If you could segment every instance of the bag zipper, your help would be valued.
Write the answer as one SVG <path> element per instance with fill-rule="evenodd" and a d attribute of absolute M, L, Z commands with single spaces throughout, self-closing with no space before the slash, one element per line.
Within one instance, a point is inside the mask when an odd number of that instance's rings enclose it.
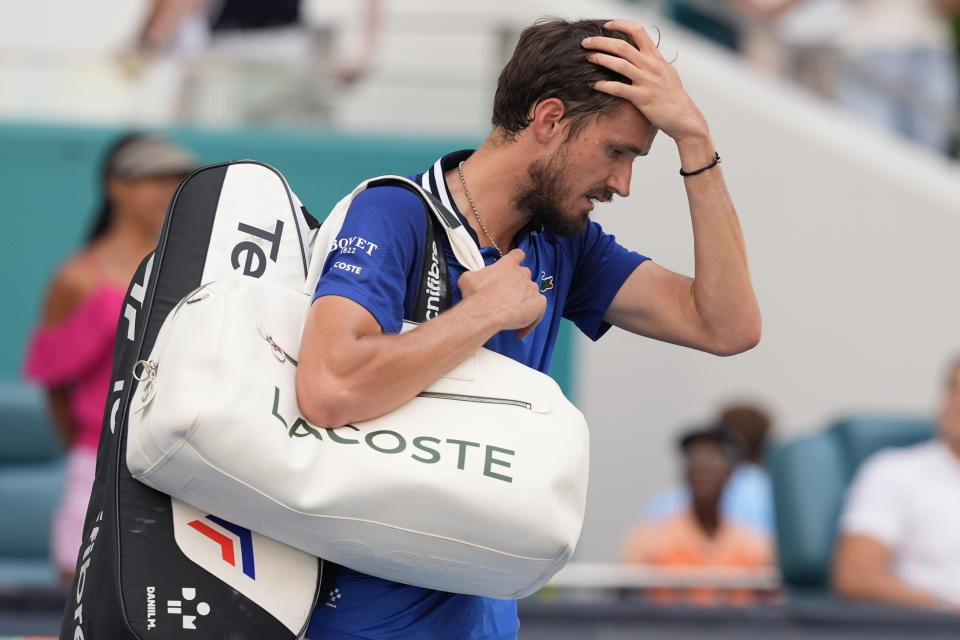
<path fill-rule="evenodd" d="M 159 361 L 139 360 L 134 364 L 133 377 L 143 384 L 143 392 L 141 397 L 142 405 L 136 412 L 142 411 L 152 398 L 152 393 L 158 372 Z M 174 308 L 168 313 L 168 318 L 173 318 L 184 304 L 193 304 L 209 297 L 209 292 L 202 292 L 210 283 L 201 285 L 182 298 Z"/>
<path fill-rule="evenodd" d="M 461 394 L 424 391 L 418 394 L 418 397 L 434 399 L 449 400 L 471 402 L 482 404 L 492 404 L 514 406 L 530 410 L 532 410 L 532 404 L 528 402 L 520 400 Z"/>
<path fill-rule="evenodd" d="M 532 403 L 520 400 L 463 394 L 423 391 L 416 396 L 431 399 L 471 402 L 481 404 L 490 404 L 512 406 L 532 411 L 533 407 Z M 289 361 L 294 367 L 298 366 L 298 362 L 278 345 L 269 335 L 262 334 L 263 338 L 268 342 L 272 349 L 274 356 L 281 362 Z"/>

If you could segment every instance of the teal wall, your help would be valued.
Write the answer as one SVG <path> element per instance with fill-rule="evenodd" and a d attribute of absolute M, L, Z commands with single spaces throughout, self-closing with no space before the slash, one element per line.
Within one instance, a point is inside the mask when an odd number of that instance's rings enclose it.
<path fill-rule="evenodd" d="M 58 265 L 81 245 L 98 205 L 98 176 L 101 153 L 122 129 L 0 123 L 0 218 L 3 222 L 3 239 L 0 260 L 4 299 L 0 323 L 0 379 L 17 378 L 25 339 L 40 310 L 46 285 Z M 167 129 L 161 132 L 195 151 L 207 163 L 249 158 L 266 162 L 280 170 L 309 210 L 319 218 L 363 178 L 386 173 L 413 174 L 426 168 L 440 155 L 454 149 L 475 146 L 481 140 L 466 138 L 427 139 L 381 138 L 343 135 L 320 131 Z M 566 321 L 551 372 L 570 396 L 573 392 L 571 326 Z"/>

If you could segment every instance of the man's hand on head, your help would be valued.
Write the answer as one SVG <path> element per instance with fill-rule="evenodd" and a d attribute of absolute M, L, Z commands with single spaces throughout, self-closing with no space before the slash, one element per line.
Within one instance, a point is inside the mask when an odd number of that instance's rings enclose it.
<path fill-rule="evenodd" d="M 585 48 L 595 51 L 587 58 L 592 62 L 607 68 L 629 79 L 631 84 L 615 81 L 600 81 L 594 84 L 594 89 L 629 101 L 656 127 L 677 142 L 696 137 L 709 138 L 709 133 L 706 121 L 682 85 L 676 69 L 665 60 L 643 26 L 627 20 L 615 20 L 604 25 L 606 29 L 622 32 L 632 37 L 637 44 L 636 48 L 626 41 L 615 38 L 601 36 L 586 38 L 582 43 Z"/>

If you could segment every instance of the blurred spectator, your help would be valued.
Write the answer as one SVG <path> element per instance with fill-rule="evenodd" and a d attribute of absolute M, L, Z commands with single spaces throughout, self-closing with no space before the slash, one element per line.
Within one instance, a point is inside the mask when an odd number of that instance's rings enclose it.
<path fill-rule="evenodd" d="M 960 155 L 960 38 L 960 0 L 728 0 L 719 3 L 706 0 L 672 0 L 663 4 L 667 17 L 741 53 L 761 67 L 793 78 L 820 96 L 836 99 L 848 110 L 884 129 L 892 131 L 938 152 Z"/>
<path fill-rule="evenodd" d="M 838 98 L 849 110 L 885 128 L 899 133 L 927 147 L 940 152 L 947 152 L 957 101 L 956 78 L 951 44 L 949 19 L 960 0 L 853 0 L 850 25 L 840 41 L 843 52 L 843 61 L 838 89 Z"/>
<path fill-rule="evenodd" d="M 277 61 L 300 62 L 310 55 L 309 35 L 303 27 L 300 0 L 154 0 L 137 42 L 137 48 L 143 55 L 166 50 L 193 52 L 205 47 L 228 50 L 236 57 Z M 345 82 L 351 82 L 361 76 L 369 69 L 379 36 L 383 0 L 364 0 L 366 5 L 366 19 L 363 45 L 357 58 L 340 64 L 337 69 L 338 76 Z"/>
<path fill-rule="evenodd" d="M 75 569 L 95 469 L 96 457 L 113 360 L 114 337 L 127 286 L 142 259 L 154 248 L 169 202 L 181 178 L 198 164 L 190 153 L 157 137 L 130 134 L 118 140 L 108 152 L 101 172 L 102 204 L 85 246 L 62 266 L 52 280 L 39 326 L 33 332 L 25 356 L 25 377 L 47 386 L 49 405 L 59 437 L 68 450 L 64 490 L 52 523 L 51 556 L 63 578 L 71 578 Z"/>
<path fill-rule="evenodd" d="M 959 358 L 951 366 L 939 416 L 939 437 L 916 446 L 881 451 L 870 458 L 858 472 L 850 489 L 840 524 L 841 535 L 834 560 L 833 585 L 837 593 L 850 598 L 960 612 L 960 362 Z"/>
<path fill-rule="evenodd" d="M 945 9 L 948 13 L 952 11 L 951 28 L 953 39 L 954 67 L 956 80 L 957 98 L 954 110 L 953 129 L 953 135 L 951 143 L 950 153 L 951 157 L 960 159 L 960 3 L 955 0 L 940 0 L 946 5 Z"/>
<path fill-rule="evenodd" d="M 362 46 L 354 58 L 328 64 L 329 53 L 323 50 L 325 43 L 302 22 L 301 0 L 152 0 L 152 4 L 133 51 L 124 55 L 125 61 L 134 71 L 156 54 L 173 53 L 187 58 L 181 106 L 184 116 L 190 119 L 225 119 L 243 122 L 301 120 L 311 116 L 326 117 L 329 89 L 321 80 L 333 75 L 344 85 L 354 82 L 369 71 L 379 37 L 382 0 L 365 0 L 366 16 Z"/>
<path fill-rule="evenodd" d="M 763 466 L 763 458 L 771 425 L 769 416 L 759 408 L 749 405 L 734 405 L 722 410 L 719 421 L 720 427 L 734 435 L 743 445 L 744 455 L 727 484 L 722 497 L 721 508 L 724 519 L 754 529 L 756 533 L 773 537 L 775 530 L 772 489 L 769 477 Z M 659 520 L 676 514 L 690 506 L 690 493 L 687 487 L 679 486 L 668 490 L 653 499 L 644 510 L 643 515 L 645 521 Z"/>
<path fill-rule="evenodd" d="M 666 0 L 663 4 L 663 11 L 670 19 L 712 41 L 734 51 L 741 51 L 741 26 L 736 16 L 720 3 L 704 0 Z"/>
<path fill-rule="evenodd" d="M 623 562 L 670 567 L 764 568 L 773 565 L 772 542 L 728 521 L 720 512 L 720 497 L 739 457 L 740 444 L 730 432 L 719 427 L 689 432 L 679 440 L 685 463 L 685 477 L 691 498 L 691 506 L 679 514 L 657 524 L 639 526 L 627 536 L 622 555 Z M 749 590 L 741 589 L 720 590 L 709 587 L 693 587 L 688 589 L 654 588 L 648 594 L 651 600 L 662 603 L 681 601 L 698 605 L 728 604 L 745 605 L 752 603 L 755 597 Z"/>
<path fill-rule="evenodd" d="M 738 437 L 744 445 L 744 456 L 735 469 L 724 492 L 723 501 L 723 512 L 733 520 L 773 536 L 775 529 L 772 486 L 769 476 L 763 465 L 763 461 L 771 424 L 767 414 L 755 407 L 747 405 L 735 405 L 722 411 L 720 421 L 722 428 Z"/>
<path fill-rule="evenodd" d="M 849 19 L 851 0 L 732 0 L 732 4 L 744 14 L 751 27 L 744 30 L 743 52 L 760 66 L 792 78 L 820 96 L 833 98 L 837 65 L 840 55 L 838 39 Z"/>

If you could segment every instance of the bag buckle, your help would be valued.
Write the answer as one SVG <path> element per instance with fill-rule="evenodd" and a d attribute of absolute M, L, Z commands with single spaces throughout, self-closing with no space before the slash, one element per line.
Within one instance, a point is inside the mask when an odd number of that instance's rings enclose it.
<path fill-rule="evenodd" d="M 257 329 L 262 338 L 270 345 L 273 355 L 279 362 L 283 363 L 288 361 L 295 366 L 298 366 L 298 362 L 277 343 L 264 329 L 260 321 L 257 319 Z"/>
<path fill-rule="evenodd" d="M 143 390 L 142 399 L 143 403 L 148 403 L 148 398 L 152 398 L 152 393 L 158 370 L 158 363 L 146 360 L 140 360 L 134 365 L 133 372 L 133 378 L 142 383 L 146 383 Z"/>

